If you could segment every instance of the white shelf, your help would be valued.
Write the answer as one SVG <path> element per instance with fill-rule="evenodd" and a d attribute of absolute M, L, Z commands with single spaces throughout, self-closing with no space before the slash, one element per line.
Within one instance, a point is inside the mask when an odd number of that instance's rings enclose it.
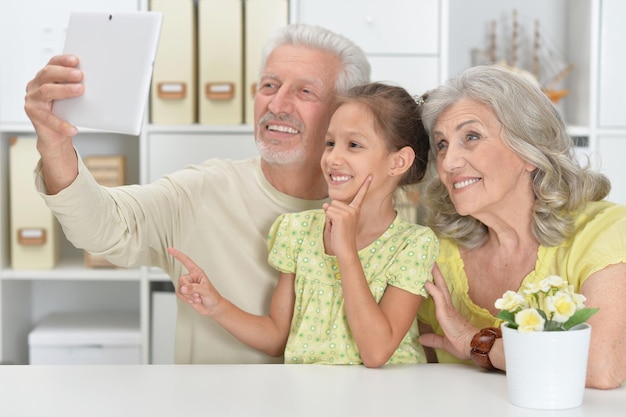
<path fill-rule="evenodd" d="M 198 124 L 188 125 L 168 125 L 148 124 L 145 128 L 145 133 L 202 133 L 219 134 L 224 133 L 229 134 L 233 133 L 242 134 L 249 134 L 253 133 L 253 127 L 249 125 L 202 125 Z"/>
<path fill-rule="evenodd" d="M 112 281 L 139 281 L 141 278 L 141 268 L 135 268 L 126 269 L 118 268 L 87 268 L 80 264 L 75 259 L 62 258 L 54 269 L 44 270 L 16 270 L 9 268 L 2 271 L 1 276 L 3 280 L 89 280 Z"/>
<path fill-rule="evenodd" d="M 151 283 L 152 282 L 171 282 L 170 278 L 165 272 L 158 268 L 148 268 L 148 277 Z"/>
<path fill-rule="evenodd" d="M 494 18 L 504 18 L 516 7 L 524 17 L 537 16 L 553 32 L 566 57 L 575 64 L 575 72 L 566 78 L 572 93 L 564 99 L 562 108 L 570 124 L 570 135 L 585 138 L 587 146 L 576 149 L 583 155 L 593 154 L 626 138 L 626 127 L 610 128 L 598 126 L 599 66 L 603 6 L 618 4 L 617 0 L 491 0 L 474 0 L 471 5 L 465 0 L 392 0 L 393 7 L 383 0 L 366 0 L 359 3 L 359 10 L 338 17 L 318 8 L 323 4 L 337 6 L 332 0 L 290 0 L 290 20 L 295 21 L 304 16 L 319 19 L 339 32 L 357 37 L 356 42 L 368 42 L 373 33 L 363 24 L 364 10 L 383 10 L 370 16 L 377 21 L 392 21 L 397 27 L 373 28 L 398 38 L 388 51 L 380 50 L 382 36 L 374 37 L 373 48 L 363 45 L 371 60 L 375 77 L 398 81 L 420 93 L 454 75 L 470 62 L 470 49 L 485 46 L 488 23 Z M 29 121 L 17 121 L 0 123 L 0 326 L 0 361 L 24 362 L 25 335 L 42 309 L 38 306 L 44 299 L 46 311 L 81 306 L 79 301 L 66 301 L 71 297 L 55 293 L 69 287 L 86 296 L 97 298 L 88 283 L 97 282 L 104 290 L 102 303 L 117 302 L 116 291 L 128 290 L 131 294 L 119 300 L 121 307 L 140 309 L 143 360 L 147 364 L 150 350 L 151 289 L 170 282 L 170 278 L 158 268 L 107 269 L 85 269 L 81 250 L 64 248 L 59 264 L 52 270 L 13 270 L 10 266 L 8 183 L 8 138 L 14 135 L 34 135 L 35 131 Z M 164 125 L 147 123 L 138 138 L 81 128 L 75 143 L 82 155 L 115 153 L 127 156 L 127 178 L 129 183 L 146 183 L 166 171 L 181 168 L 188 162 L 198 162 L 195 158 L 222 157 L 239 157 L 255 151 L 252 125 Z M 23 79 L 34 76 L 33 65 L 38 69 L 46 62 L 37 59 L 45 52 L 32 46 L 43 42 L 36 29 L 6 20 L 7 10 L 22 13 L 25 17 L 14 21 L 45 19 L 41 14 L 50 7 L 49 0 L 25 0 L 21 2 L 2 2 L 0 6 L 0 38 L 18 37 L 21 29 L 27 38 L 22 56 L 11 56 L 12 44 L 7 59 L 0 62 L 0 70 L 10 62 L 12 66 L 0 74 L 16 75 L 14 83 L 6 84 L 7 75 L 1 85 L 8 85 L 12 94 L 18 84 L 20 93 L 10 97 L 11 113 L 23 117 Z M 149 0 L 115 0 L 115 4 L 125 3 L 140 10 L 148 10 Z M 54 6 L 62 9 L 88 3 L 83 0 L 58 0 Z M 401 31 L 400 26 L 408 20 L 413 24 L 421 21 L 420 30 Z M 621 180 L 621 163 L 615 160 L 611 173 Z M 7 108 L 3 94 L 8 91 L 0 91 L 0 117 Z M 25 55 L 28 48 L 33 49 L 35 57 Z M 417 10 L 422 15 L 415 17 L 408 10 Z M 89 2 L 89 8 L 96 7 L 98 2 Z M 109 4 L 108 0 L 99 0 L 100 5 Z M 50 288 L 55 294 L 47 298 Z M 425 11 L 437 16 L 425 16 Z"/>
<path fill-rule="evenodd" d="M 35 133 L 34 127 L 29 123 L 19 124 L 14 123 L 10 124 L 0 124 L 0 132 L 23 133 Z"/>

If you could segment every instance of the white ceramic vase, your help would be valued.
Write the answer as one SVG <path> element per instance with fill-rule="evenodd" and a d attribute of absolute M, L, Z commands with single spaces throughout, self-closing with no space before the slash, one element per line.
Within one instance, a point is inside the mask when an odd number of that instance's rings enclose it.
<path fill-rule="evenodd" d="M 557 410 L 577 407 L 582 404 L 584 392 L 591 326 L 585 322 L 567 331 L 558 331 L 521 333 L 514 329 L 508 328 L 505 322 L 502 327 L 509 401 L 514 405 L 527 408 Z"/>

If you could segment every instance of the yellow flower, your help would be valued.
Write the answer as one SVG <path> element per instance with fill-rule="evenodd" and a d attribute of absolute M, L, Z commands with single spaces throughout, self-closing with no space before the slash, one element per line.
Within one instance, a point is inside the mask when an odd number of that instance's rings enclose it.
<path fill-rule="evenodd" d="M 565 322 L 577 311 L 577 304 L 573 299 L 571 295 L 562 291 L 558 291 L 555 295 L 546 297 L 545 302 L 545 310 L 547 314 L 552 314 L 551 319 L 558 322 Z"/>
<path fill-rule="evenodd" d="M 524 333 L 528 333 L 534 331 L 543 331 L 545 321 L 543 317 L 538 313 L 536 309 L 529 308 L 521 311 L 515 314 L 515 322 L 518 326 L 519 332 Z"/>
<path fill-rule="evenodd" d="M 506 291 L 503 295 L 503 297 L 496 300 L 495 307 L 501 310 L 515 311 L 519 308 L 527 308 L 527 303 L 525 297 L 522 295 L 513 291 Z"/>

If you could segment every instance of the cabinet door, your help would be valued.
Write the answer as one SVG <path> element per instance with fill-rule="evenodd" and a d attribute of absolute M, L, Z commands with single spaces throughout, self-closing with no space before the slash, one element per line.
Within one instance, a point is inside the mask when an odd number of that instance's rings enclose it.
<path fill-rule="evenodd" d="M 421 94 L 427 90 L 436 87 L 440 82 L 440 9 L 439 0 L 360 0 L 357 5 L 353 0 L 299 0 L 296 16 L 296 21 L 319 25 L 344 35 L 352 40 L 364 50 L 372 67 L 372 80 L 397 84 L 405 88 L 412 94 Z"/>
<path fill-rule="evenodd" d="M 626 36 L 626 28 L 623 21 L 626 14 L 626 3 L 622 0 L 603 0 L 601 9 L 600 42 L 599 89 L 599 112 L 598 119 L 601 127 L 615 127 L 622 128 L 626 127 L 626 110 L 624 106 L 626 99 L 626 54 L 623 53 Z"/>
<path fill-rule="evenodd" d="M 0 1 L 0 26 L 3 34 L 0 38 L 0 49 L 2 56 L 0 63 L 0 123 L 27 123 L 28 120 L 24 112 L 24 94 L 27 83 L 52 56 L 62 52 L 65 39 L 65 33 L 69 19 L 70 12 L 74 10 L 104 10 L 129 11 L 138 10 L 138 0 L 66 0 L 62 1 L 40 0 L 22 0 L 18 1 Z"/>
<path fill-rule="evenodd" d="M 439 0 L 361 0 L 357 2 L 353 0 L 299 0 L 297 21 L 320 25 L 346 36 L 362 47 L 367 54 L 439 54 Z"/>
<path fill-rule="evenodd" d="M 394 56 L 373 56 L 369 58 L 372 68 L 371 80 L 402 85 L 411 95 L 421 95 L 426 91 L 439 85 L 439 59 L 435 57 L 407 56 L 400 57 Z"/>
<path fill-rule="evenodd" d="M 626 171 L 624 168 L 624 155 L 626 155 L 626 134 L 619 136 L 602 136 L 598 137 L 598 147 L 600 171 L 609 177 L 612 187 L 608 199 L 614 202 L 622 204 L 626 204 Z"/>
<path fill-rule="evenodd" d="M 190 164 L 199 163 L 210 158 L 233 159 L 243 159 L 258 154 L 252 133 L 228 132 L 216 132 L 214 133 L 150 133 L 148 140 L 148 182 L 151 182 L 167 174 L 181 169 Z"/>

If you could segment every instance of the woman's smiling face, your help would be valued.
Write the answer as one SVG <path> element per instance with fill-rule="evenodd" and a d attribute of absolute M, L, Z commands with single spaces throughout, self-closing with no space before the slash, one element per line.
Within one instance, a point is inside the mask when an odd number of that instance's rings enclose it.
<path fill-rule="evenodd" d="M 483 213 L 492 213 L 511 209 L 523 197 L 527 198 L 530 191 L 532 193 L 530 173 L 535 167 L 526 162 L 506 145 L 502 138 L 503 128 L 493 111 L 486 104 L 467 98 L 461 100 L 444 110 L 438 118 L 433 129 L 437 170 L 442 183 L 446 186 L 457 212 L 462 215 L 470 215 L 479 219 Z"/>

